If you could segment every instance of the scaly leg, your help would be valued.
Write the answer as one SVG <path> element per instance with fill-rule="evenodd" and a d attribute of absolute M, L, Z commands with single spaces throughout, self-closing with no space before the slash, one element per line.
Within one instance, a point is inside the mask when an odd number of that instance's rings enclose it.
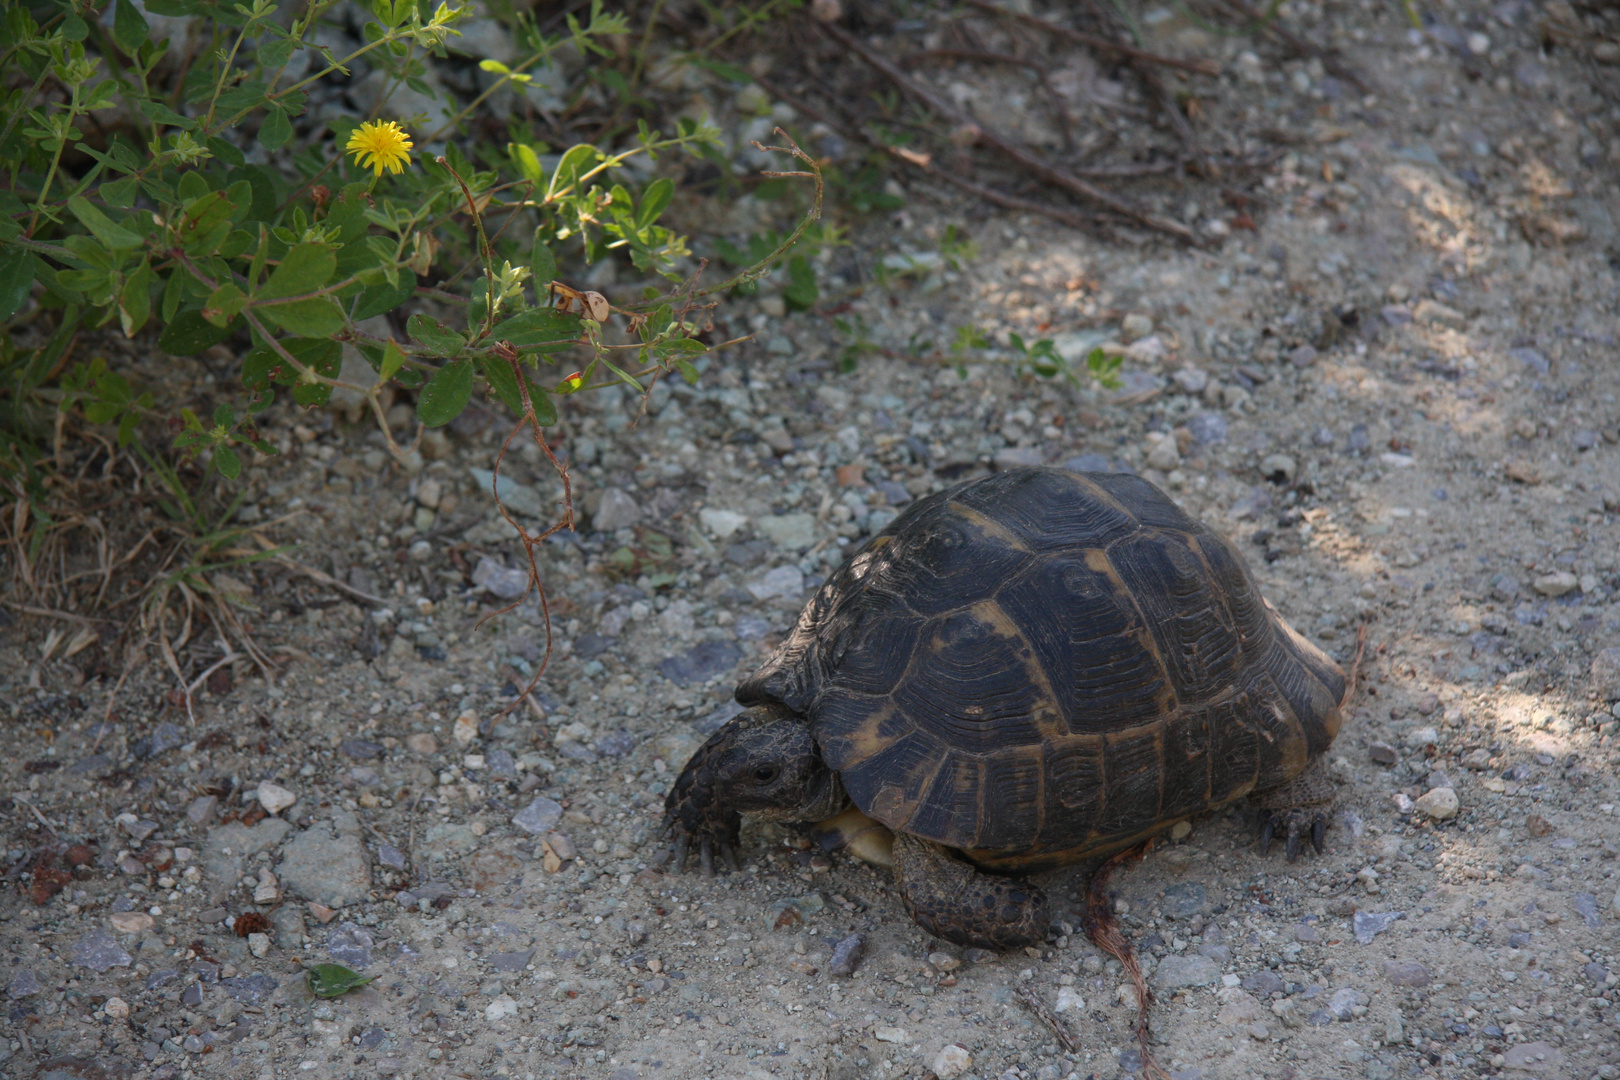
<path fill-rule="evenodd" d="M 1319 756 L 1311 761 L 1303 771 L 1286 784 L 1256 794 L 1260 809 L 1260 834 L 1262 854 L 1267 853 L 1273 836 L 1280 830 L 1286 836 L 1285 847 L 1288 862 L 1294 862 L 1300 852 L 1302 840 L 1308 835 L 1311 844 L 1318 855 L 1323 853 L 1327 821 L 1336 797 L 1336 791 Z"/>
<path fill-rule="evenodd" d="M 915 921 L 930 933 L 958 944 L 1003 950 L 1041 943 L 1046 938 L 1051 914 L 1043 891 L 1014 878 L 981 872 L 954 852 L 938 844 L 902 834 L 895 836 L 892 853 L 896 880 L 904 904 Z"/>

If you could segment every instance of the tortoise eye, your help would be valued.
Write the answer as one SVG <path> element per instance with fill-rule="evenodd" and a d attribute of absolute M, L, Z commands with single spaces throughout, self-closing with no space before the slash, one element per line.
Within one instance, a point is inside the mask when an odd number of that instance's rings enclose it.
<path fill-rule="evenodd" d="M 776 780 L 779 775 L 780 771 L 779 767 L 775 765 L 760 766 L 755 770 L 754 777 L 755 781 L 760 784 L 768 784 Z"/>

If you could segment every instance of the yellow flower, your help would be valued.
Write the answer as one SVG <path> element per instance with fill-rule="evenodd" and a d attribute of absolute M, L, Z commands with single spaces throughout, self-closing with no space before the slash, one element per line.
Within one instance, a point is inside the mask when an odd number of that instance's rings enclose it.
<path fill-rule="evenodd" d="M 385 169 L 395 174 L 401 173 L 403 166 L 410 163 L 409 152 L 414 144 L 396 122 L 364 122 L 352 133 L 345 152 L 354 154 L 358 165 L 373 168 L 379 177 Z"/>

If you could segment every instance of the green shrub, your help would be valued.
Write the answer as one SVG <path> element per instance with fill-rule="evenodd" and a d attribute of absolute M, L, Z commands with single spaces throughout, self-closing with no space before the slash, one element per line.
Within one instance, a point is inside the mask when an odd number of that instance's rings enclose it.
<path fill-rule="evenodd" d="M 480 386 L 527 421 L 554 424 L 557 397 L 610 384 L 646 387 L 669 373 L 694 379 L 703 298 L 754 280 L 786 253 L 820 209 L 818 192 L 811 216 L 729 280 L 701 289 L 691 271 L 686 239 L 661 223 L 675 190 L 667 176 L 634 183 L 626 161 L 673 152 L 712 153 L 718 132 L 688 119 L 661 135 L 644 123 L 615 150 L 584 143 L 558 153 L 516 129 L 505 147 L 470 144 L 460 133 L 474 112 L 498 91 L 523 89 L 564 48 L 602 59 L 629 24 L 594 1 L 588 15 L 550 37 L 523 15 L 515 19 L 520 61 L 482 60 L 488 88 L 446 122 L 403 126 L 374 118 L 398 86 L 433 96 L 424 57 L 443 57 L 472 8 L 408 0 L 368 0 L 363 46 L 339 57 L 314 37 L 336 0 L 315 0 L 289 21 L 271 0 L 146 0 L 151 14 L 206 19 L 213 41 L 175 62 L 131 0 L 102 7 L 59 0 L 50 6 L 5 2 L 0 54 L 17 82 L 0 100 L 0 152 L 8 182 L 0 191 L 0 322 L 22 317 L 51 330 L 33 348 L 1 347 L 0 470 L 26 471 L 41 396 L 96 423 L 114 424 L 126 445 L 157 403 L 101 362 L 75 364 L 46 395 L 47 382 L 79 327 L 114 327 L 130 338 L 149 332 L 169 354 L 193 355 L 227 340 L 241 341 L 241 408 L 220 405 L 206 422 L 185 410 L 174 442 L 232 479 L 242 471 L 241 445 L 274 452 L 255 432 L 252 418 L 284 394 L 301 406 L 322 406 L 339 385 L 365 394 L 396 457 L 410 459 L 383 422 L 378 392 L 390 383 L 415 392 L 421 425 L 438 427 L 460 414 Z M 370 116 L 331 116 L 312 126 L 304 117 L 310 89 L 361 59 L 384 75 Z M 624 255 L 641 275 L 670 282 L 627 307 L 557 282 L 559 260 L 575 271 Z M 357 386 L 338 379 L 344 343 L 351 343 L 375 370 L 375 381 Z M 407 340 L 364 332 L 367 319 L 409 309 Z M 300 53 L 308 53 L 307 76 L 283 77 Z M 426 159 L 416 147 L 446 138 L 444 154 Z"/>

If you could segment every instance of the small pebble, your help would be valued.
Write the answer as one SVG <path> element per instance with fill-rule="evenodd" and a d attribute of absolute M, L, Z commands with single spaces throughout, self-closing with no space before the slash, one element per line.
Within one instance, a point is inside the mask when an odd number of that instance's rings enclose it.
<path fill-rule="evenodd" d="M 967 1050 L 960 1045 L 946 1044 L 933 1058 L 929 1066 L 938 1080 L 952 1080 L 963 1075 L 972 1067 L 973 1059 Z"/>
<path fill-rule="evenodd" d="M 1448 786 L 1433 788 L 1415 801 L 1415 808 L 1432 819 L 1439 820 L 1446 820 L 1456 815 L 1460 806 L 1460 801 L 1454 789 Z"/>
<path fill-rule="evenodd" d="M 103 1010 L 109 1018 L 117 1020 L 127 1019 L 130 1013 L 130 1006 L 123 998 L 115 996 L 108 999 L 103 1006 Z"/>
<path fill-rule="evenodd" d="M 248 949 L 257 958 L 263 958 L 268 954 L 272 943 L 269 935 L 262 933 L 250 933 L 248 937 Z"/>
<path fill-rule="evenodd" d="M 268 780 L 259 782 L 257 790 L 258 801 L 267 813 L 276 815 L 296 802 L 298 797 L 285 787 Z"/>
<path fill-rule="evenodd" d="M 864 956 L 865 940 L 863 934 L 853 933 L 839 941 L 833 950 L 828 969 L 833 976 L 847 977 L 852 976 L 859 966 Z"/>

